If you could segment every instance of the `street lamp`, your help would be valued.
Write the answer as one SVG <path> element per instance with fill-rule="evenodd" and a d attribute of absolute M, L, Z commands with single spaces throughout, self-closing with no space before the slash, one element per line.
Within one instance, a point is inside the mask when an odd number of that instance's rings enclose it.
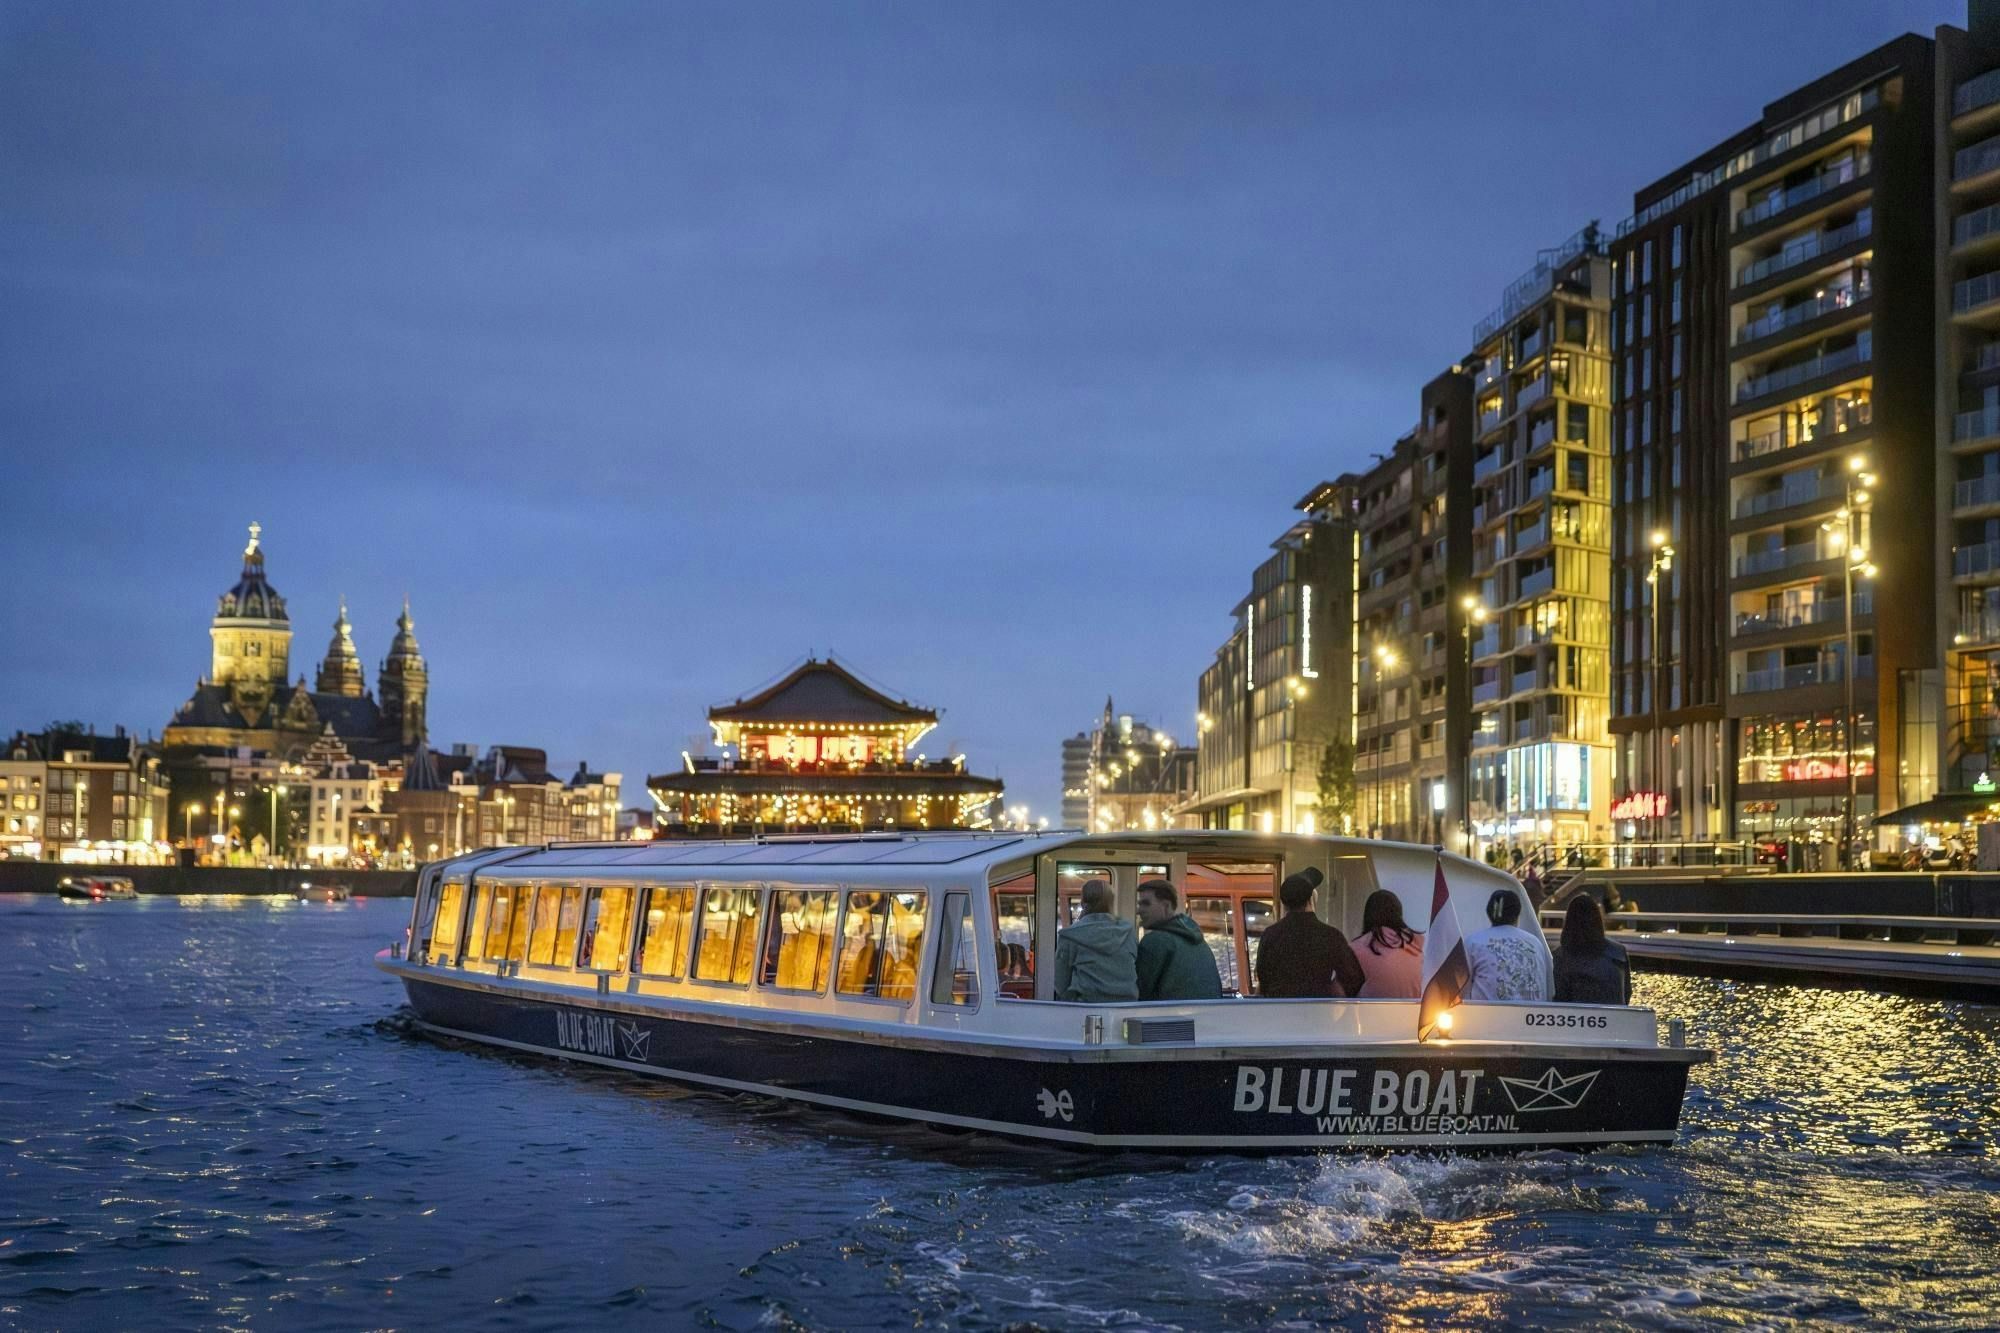
<path fill-rule="evenodd" d="M 1386 644 L 1377 644 L 1373 652 L 1378 664 L 1376 693 L 1378 722 L 1386 716 L 1385 702 L 1386 696 L 1385 673 L 1396 666 L 1399 660 L 1395 651 Z M 1384 808 L 1384 794 L 1382 784 L 1382 735 L 1378 729 L 1375 750 L 1376 837 L 1381 837 L 1385 829 Z"/>
<path fill-rule="evenodd" d="M 1460 601 L 1465 615 L 1461 628 L 1464 643 L 1468 694 L 1470 690 L 1476 632 L 1481 632 L 1491 614 L 1476 594 L 1466 593 Z M 1473 845 L 1473 830 L 1471 814 L 1472 782 L 1472 709 L 1468 706 L 1466 716 L 1467 722 L 1464 739 L 1461 777 L 1462 819 L 1466 850 L 1470 855 Z"/>
<path fill-rule="evenodd" d="M 1668 795 L 1671 784 L 1665 776 L 1664 748 L 1662 744 L 1661 700 L 1666 667 L 1663 645 L 1664 600 L 1661 576 L 1671 572 L 1675 551 L 1665 530 L 1655 530 L 1650 534 L 1651 558 L 1646 579 L 1652 603 L 1652 679 L 1651 683 L 1653 776 L 1663 795 Z M 1656 844 L 1663 840 L 1666 800 L 1654 802 L 1653 833 Z"/>
<path fill-rule="evenodd" d="M 1856 726 L 1855 680 L 1857 669 L 1854 621 L 1855 576 L 1874 579 L 1878 568 L 1869 560 L 1867 547 L 1857 533 L 1858 520 L 1872 508 L 1872 489 L 1878 482 L 1864 455 L 1850 456 L 1845 481 L 1845 503 L 1833 517 L 1820 525 L 1842 552 L 1844 634 L 1843 641 L 1844 726 L 1843 731 L 1846 791 L 1840 864 L 1850 868 L 1856 832 L 1857 782 L 1854 757 L 1854 734 Z"/>
<path fill-rule="evenodd" d="M 278 845 L 279 841 L 278 820 L 278 797 L 288 791 L 284 784 L 276 784 L 269 788 L 272 833 L 271 850 L 274 863 L 279 861 Z"/>
<path fill-rule="evenodd" d="M 203 807 L 200 803 L 191 803 L 184 806 L 184 843 L 192 845 L 191 825 L 193 817 L 202 813 Z"/>

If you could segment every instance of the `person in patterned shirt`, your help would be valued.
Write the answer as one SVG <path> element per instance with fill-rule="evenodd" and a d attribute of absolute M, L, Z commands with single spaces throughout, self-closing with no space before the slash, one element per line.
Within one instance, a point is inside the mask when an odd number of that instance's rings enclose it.
<path fill-rule="evenodd" d="M 1504 889 L 1494 891 L 1486 907 L 1491 926 L 1470 936 L 1464 943 L 1471 976 L 1461 998 L 1468 1001 L 1526 1000 L 1548 1001 L 1553 985 L 1551 954 L 1542 940 L 1520 928 L 1521 899 L 1518 893 Z"/>

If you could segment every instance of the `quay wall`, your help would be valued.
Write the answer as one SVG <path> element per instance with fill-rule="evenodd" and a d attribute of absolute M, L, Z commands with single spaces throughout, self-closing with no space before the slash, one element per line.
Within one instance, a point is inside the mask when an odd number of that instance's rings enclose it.
<path fill-rule="evenodd" d="M 417 872 L 402 870 L 374 870 L 270 869 L 254 867 L 88 866 L 21 860 L 0 860 L 0 893 L 55 893 L 61 878 L 97 874 L 128 878 L 140 894 L 181 895 L 220 894 L 253 895 L 290 894 L 303 882 L 316 886 L 345 885 L 354 896 L 413 897 Z"/>
<path fill-rule="evenodd" d="M 1851 915 L 1898 915 L 1952 917 L 2000 917 L 2000 873 L 1800 873 L 1778 874 L 1706 873 L 1664 870 L 1596 870 L 1584 871 L 1557 896 L 1564 902 L 1578 890 L 1618 905 L 1668 912 Z"/>

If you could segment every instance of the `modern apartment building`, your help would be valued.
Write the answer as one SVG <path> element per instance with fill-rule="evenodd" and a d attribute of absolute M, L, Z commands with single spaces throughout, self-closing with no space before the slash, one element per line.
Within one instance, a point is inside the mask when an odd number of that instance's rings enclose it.
<path fill-rule="evenodd" d="M 1935 791 L 1939 681 L 1935 557 L 1935 182 L 1939 154 L 1935 44 L 1907 35 L 1769 104 L 1758 121 L 1642 191 L 1613 243 L 1614 458 L 1612 731 L 1620 755 L 1613 807 L 1623 833 L 1654 840 L 1749 838 L 1837 840 L 1845 823 Z"/>
<path fill-rule="evenodd" d="M 1470 760 L 1471 686 L 1466 654 L 1467 600 L 1475 595 L 1472 573 L 1472 452 L 1475 433 L 1473 379 L 1456 365 L 1421 390 L 1419 424 L 1371 468 L 1336 483 L 1353 494 L 1360 552 L 1354 632 L 1357 800 L 1362 826 L 1384 837 L 1467 845 L 1466 774 Z"/>
<path fill-rule="evenodd" d="M 1474 348 L 1461 364 L 1471 377 L 1475 418 L 1471 467 L 1471 573 L 1477 602 L 1447 608 L 1474 621 L 1449 647 L 1469 655 L 1474 723 L 1470 732 L 1472 816 L 1479 845 L 1502 840 L 1515 846 L 1593 841 L 1608 835 L 1612 761 L 1608 735 L 1610 631 L 1610 263 L 1594 223 L 1539 257 L 1474 331 Z"/>
<path fill-rule="evenodd" d="M 1098 727 L 1075 738 L 1083 741 L 1083 768 L 1077 784 L 1084 795 L 1084 808 L 1076 826 L 1096 831 L 1145 830 L 1187 825 L 1187 817 L 1176 813 L 1195 799 L 1197 747 L 1180 745 L 1171 735 L 1127 714 L 1117 714 L 1109 697 Z M 1067 793 L 1067 763 L 1072 747 L 1065 743 Z"/>
<path fill-rule="evenodd" d="M 1178 812 L 1200 827 L 1306 831 L 1319 827 L 1317 771 L 1324 744 L 1337 737 L 1353 738 L 1352 648 L 1355 541 L 1350 494 L 1339 485 L 1321 485 L 1298 503 L 1303 516 L 1272 544 L 1272 553 L 1253 571 L 1250 590 L 1234 609 L 1235 627 L 1199 680 L 1194 798 Z"/>

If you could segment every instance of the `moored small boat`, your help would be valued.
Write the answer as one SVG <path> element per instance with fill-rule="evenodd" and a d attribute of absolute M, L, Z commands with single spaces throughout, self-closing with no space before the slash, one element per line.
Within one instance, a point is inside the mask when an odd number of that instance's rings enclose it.
<path fill-rule="evenodd" d="M 1710 1053 L 1660 1045 L 1653 1011 L 1637 1007 L 1516 1002 L 1457 1005 L 1448 1038 L 1418 1041 L 1415 999 L 1254 999 L 1256 938 L 1283 876 L 1310 866 L 1323 874 L 1320 913 L 1353 934 L 1364 898 L 1379 887 L 1398 894 L 1410 920 L 1427 920 L 1439 857 L 1432 849 L 1360 840 L 1210 831 L 1138 834 L 929 834 L 569 845 L 484 852 L 427 867 L 420 878 L 408 945 L 378 954 L 378 965 L 403 979 L 417 1022 L 429 1031 L 505 1047 L 872 1115 L 1084 1147 L 1259 1151 L 1357 1147 L 1540 1148 L 1673 1140 L 1690 1067 Z M 1087 878 L 1107 881 L 1127 916 L 1139 882 L 1160 875 L 1181 887 L 1236 998 L 1078 1005 L 1053 999 L 1054 938 Z M 1452 908 L 1471 923 L 1495 888 L 1520 889 L 1504 872 L 1445 855 Z"/>
<path fill-rule="evenodd" d="M 129 900 L 138 897 L 131 879 L 120 876 L 78 876 L 65 878 L 58 882 L 58 896 L 65 899 L 80 901 Z"/>

